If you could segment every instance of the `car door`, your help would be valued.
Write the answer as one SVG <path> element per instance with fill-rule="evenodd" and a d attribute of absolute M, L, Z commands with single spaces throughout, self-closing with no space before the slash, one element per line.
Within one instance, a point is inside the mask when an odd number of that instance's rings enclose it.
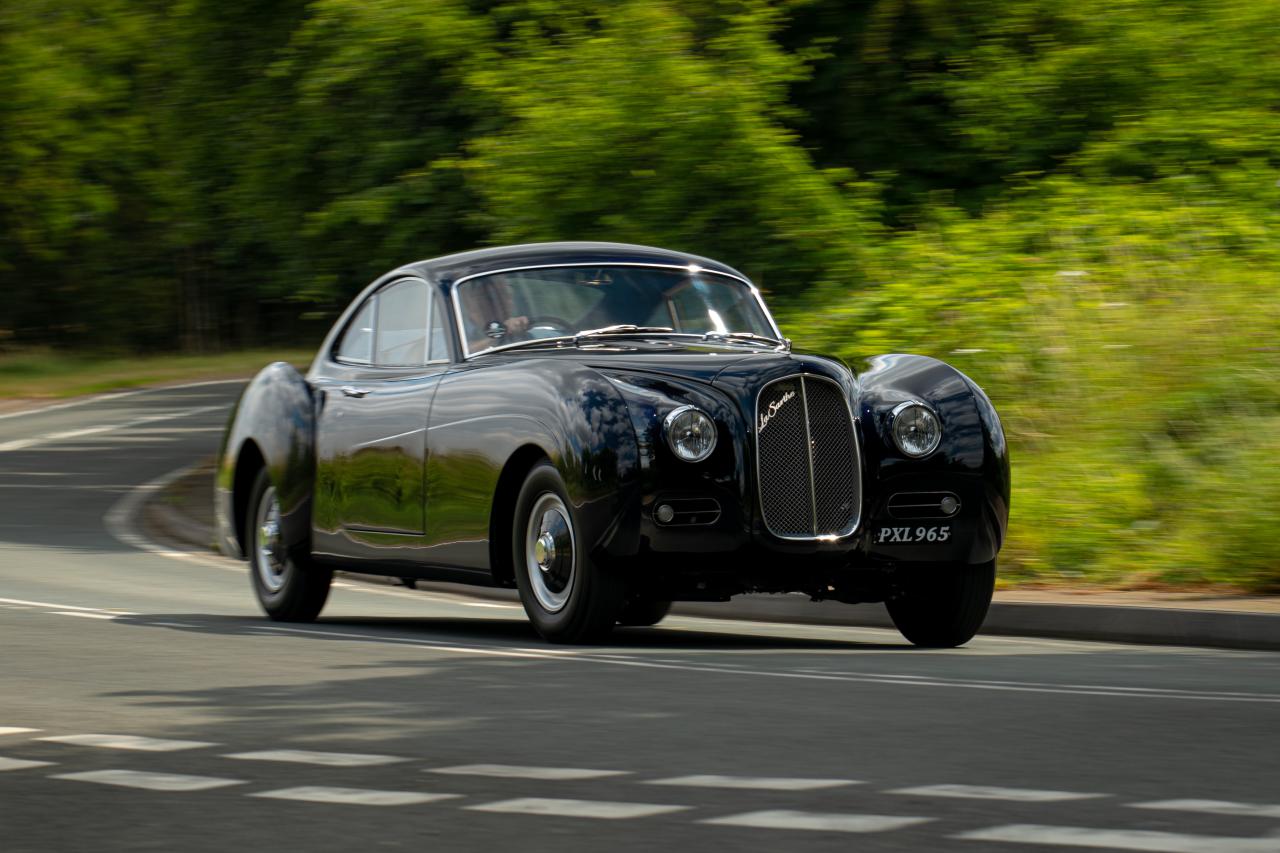
<path fill-rule="evenodd" d="M 434 287 L 421 278 L 409 277 L 395 280 L 372 294 L 356 312 L 332 354 L 332 367 L 314 382 L 319 398 L 317 421 L 317 479 L 313 511 L 314 549 L 318 554 L 358 560 L 398 559 L 421 539 L 424 529 L 424 475 L 427 421 L 436 386 L 448 367 L 449 344 L 444 332 L 442 302 Z"/>

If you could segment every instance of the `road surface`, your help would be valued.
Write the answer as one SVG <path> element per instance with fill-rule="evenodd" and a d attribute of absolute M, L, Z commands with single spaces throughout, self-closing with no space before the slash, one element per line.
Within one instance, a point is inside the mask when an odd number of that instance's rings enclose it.
<path fill-rule="evenodd" d="M 507 605 L 357 583 L 342 583 L 315 626 L 278 626 L 259 617 L 244 567 L 211 555 L 166 552 L 139 535 L 131 520 L 144 486 L 214 451 L 237 385 L 222 383 L 125 394 L 0 420 L 0 851 L 105 850 L 807 850 L 1043 851 L 1093 849 L 1163 851 L 1280 851 L 1280 654 L 979 637 L 961 651 L 915 651 L 892 632 L 671 618 L 659 628 L 620 631 L 608 647 L 550 648 Z"/>

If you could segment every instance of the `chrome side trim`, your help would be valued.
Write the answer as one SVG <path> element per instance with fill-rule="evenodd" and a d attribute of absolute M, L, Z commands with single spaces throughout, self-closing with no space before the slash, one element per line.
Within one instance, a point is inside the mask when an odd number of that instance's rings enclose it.
<path fill-rule="evenodd" d="M 629 267 L 680 270 L 693 274 L 704 273 L 722 276 L 740 282 L 748 287 L 778 340 L 784 340 L 779 328 L 755 284 L 745 277 L 725 272 L 703 268 L 695 264 L 669 264 L 654 262 L 573 262 L 527 265 L 499 269 L 463 276 L 448 285 L 463 354 L 463 360 L 470 360 L 473 356 L 496 352 L 517 344 L 510 344 L 486 349 L 476 353 L 471 353 L 467 344 L 464 325 L 457 290 L 460 285 L 477 278 L 523 271 L 547 269 L 593 267 Z"/>
<path fill-rule="evenodd" d="M 768 534 L 782 540 L 836 542 L 846 539 L 856 534 L 860 527 L 864 510 L 864 473 L 862 463 L 863 458 L 858 428 L 848 396 L 838 382 L 827 377 L 802 373 L 793 374 L 775 379 L 761 386 L 755 397 L 751 431 L 755 441 L 754 447 L 757 504 L 762 522 Z M 837 534 L 788 535 L 775 533 L 770 529 L 763 507 L 764 503 L 760 470 L 760 459 L 757 423 L 760 399 L 766 389 L 779 382 L 790 381 L 800 379 L 805 427 L 805 433 L 813 523 L 816 529 L 817 520 L 816 492 L 811 439 L 810 434 L 806 380 L 823 381 L 835 386 L 839 391 L 848 413 L 855 459 L 854 464 L 858 479 L 857 485 L 858 501 L 857 512 L 850 524 L 845 530 Z"/>

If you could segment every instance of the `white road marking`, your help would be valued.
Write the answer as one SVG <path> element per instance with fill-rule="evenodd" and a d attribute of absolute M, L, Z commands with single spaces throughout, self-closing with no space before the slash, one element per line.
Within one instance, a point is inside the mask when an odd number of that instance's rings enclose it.
<path fill-rule="evenodd" d="M 40 729 L 23 727 L 8 727 L 0 726 L 0 735 L 6 735 L 32 733 L 41 731 Z"/>
<path fill-rule="evenodd" d="M 160 490 L 197 469 L 201 463 L 194 463 L 171 471 L 147 483 L 134 487 L 117 501 L 103 517 L 103 526 L 111 536 L 123 544 L 155 555 L 239 573 L 243 572 L 243 564 L 211 553 L 170 549 L 153 542 L 138 531 L 133 523 L 134 518 L 150 495 Z"/>
<path fill-rule="evenodd" d="M 66 604 L 6 598 L 0 598 L 0 603 L 12 604 L 32 607 L 47 608 L 60 611 L 79 611 L 106 614 L 112 616 L 120 615 L 125 616 L 138 615 L 127 611 L 79 606 Z"/>
<path fill-rule="evenodd" d="M 955 784 L 940 784 L 896 789 L 887 793 L 896 794 L 936 797 L 999 800 L 1021 802 L 1054 802 L 1097 798 L 1108 796 L 1107 794 L 983 786 Z"/>
<path fill-rule="evenodd" d="M 950 837 L 965 840 L 1098 848 L 1166 853 L 1276 853 L 1280 848 L 1280 838 L 1245 838 L 1195 835 L 1157 831 L 1105 829 L 1027 824 L 1012 824 L 960 833 Z"/>
<path fill-rule="evenodd" d="M 471 811 L 603 819 L 632 819 L 688 810 L 690 806 L 567 799 L 539 798 L 519 798 L 466 807 Z"/>
<path fill-rule="evenodd" d="M 391 806 L 419 804 L 461 797 L 457 794 L 426 793 L 406 791 L 394 791 L 322 786 L 301 786 L 251 794 L 251 797 L 325 803 L 382 806 Z"/>
<path fill-rule="evenodd" d="M 79 734 L 77 735 L 51 736 L 36 739 L 42 741 L 92 747 L 153 752 L 169 752 L 216 746 L 214 743 L 184 740 L 161 739 L 129 735 L 99 734 Z"/>
<path fill-rule="evenodd" d="M 229 754 L 222 757 L 241 760 L 253 760 L 308 764 L 335 767 L 349 767 L 382 765 L 401 762 L 408 759 L 400 757 L 384 755 L 296 750 L 282 749 Z"/>
<path fill-rule="evenodd" d="M 857 780 L 777 777 L 756 777 L 709 775 L 691 775 L 647 781 L 645 784 L 679 786 L 763 790 L 782 790 L 801 791 L 814 790 L 860 784 Z"/>
<path fill-rule="evenodd" d="M 37 767 L 49 766 L 54 762 L 38 761 L 0 757 L 0 772 L 27 769 Z"/>
<path fill-rule="evenodd" d="M 51 611 L 51 615 L 57 615 L 104 620 L 112 620 L 117 618 L 115 614 L 98 613 L 75 611 Z"/>
<path fill-rule="evenodd" d="M 648 660 L 625 660 L 583 652 L 512 647 L 471 645 L 441 641 L 421 641 L 408 638 L 353 632 L 281 627 L 268 625 L 258 629 L 267 632 L 289 633 L 304 636 L 326 636 L 408 646 L 434 651 L 513 658 L 532 658 L 618 666 L 755 677 L 828 681 L 848 683 L 868 683 L 893 686 L 971 689 L 1137 699 L 1184 700 L 1280 704 L 1280 694 L 1250 693 L 1232 693 L 1154 688 L 1096 687 L 1009 682 L 996 684 L 972 680 L 929 678 L 873 673 L 823 674 L 724 667 L 717 664 L 671 664 Z"/>
<path fill-rule="evenodd" d="M 1194 812 L 1198 813 L 1280 819 L 1280 805 L 1247 803 L 1199 799 L 1175 799 L 1128 804 L 1135 808 Z"/>
<path fill-rule="evenodd" d="M 713 825 L 792 830 L 805 830 L 858 833 L 882 832 L 930 822 L 934 818 L 908 816 L 865 814 L 822 813 L 788 810 L 763 810 L 704 820 L 700 823 Z"/>
<path fill-rule="evenodd" d="M 527 766 L 492 764 L 472 764 L 431 769 L 427 772 L 456 775 L 466 775 L 552 781 L 593 779 L 613 776 L 626 775 L 630 771 L 553 767 Z"/>
<path fill-rule="evenodd" d="M 145 424 L 167 421 L 217 411 L 225 411 L 228 407 L 224 404 L 219 404 L 175 411 L 170 411 L 146 416 L 115 424 L 108 424 L 53 433 L 0 443 L 0 452 L 23 450 L 54 442 L 117 431 Z"/>
<path fill-rule="evenodd" d="M 180 792 L 190 792 L 207 790 L 245 783 L 241 780 L 236 780 L 221 778 L 117 769 L 83 772 L 55 775 L 50 778 L 95 783 L 157 791 Z"/>
<path fill-rule="evenodd" d="M 148 388 L 142 388 L 91 396 L 50 405 L 2 414 L 0 414 L 0 420 L 33 415 L 100 402 L 105 402 L 142 394 L 163 392 L 196 387 L 247 382 L 246 378 L 232 380 L 215 380 Z M 165 395 L 176 397 L 184 397 L 190 395 Z"/>

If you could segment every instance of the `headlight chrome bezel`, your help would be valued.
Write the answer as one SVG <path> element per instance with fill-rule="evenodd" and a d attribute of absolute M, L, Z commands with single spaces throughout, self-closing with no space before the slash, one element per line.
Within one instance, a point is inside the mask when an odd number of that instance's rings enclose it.
<path fill-rule="evenodd" d="M 913 399 L 902 402 L 895 406 L 891 412 L 889 422 L 889 431 L 896 448 L 907 457 L 913 459 L 924 459 L 936 451 L 940 445 L 943 432 L 941 421 L 936 411 L 930 406 L 922 401 Z M 934 422 L 936 429 L 932 440 L 925 450 L 919 452 L 910 450 L 904 443 L 898 432 L 899 425 L 906 422 L 900 417 L 913 409 L 918 409 L 922 411 Z"/>
<path fill-rule="evenodd" d="M 693 464 L 705 461 L 714 451 L 718 444 L 718 430 L 715 420 L 707 413 L 695 405 L 685 405 L 676 408 L 665 416 L 662 426 L 665 440 L 668 447 L 676 458 L 683 462 Z M 710 435 L 710 442 L 700 454 L 695 456 L 687 456 L 679 449 L 676 439 L 676 430 L 677 422 L 681 417 L 690 414 L 695 417 L 699 417 L 705 421 Z"/>

